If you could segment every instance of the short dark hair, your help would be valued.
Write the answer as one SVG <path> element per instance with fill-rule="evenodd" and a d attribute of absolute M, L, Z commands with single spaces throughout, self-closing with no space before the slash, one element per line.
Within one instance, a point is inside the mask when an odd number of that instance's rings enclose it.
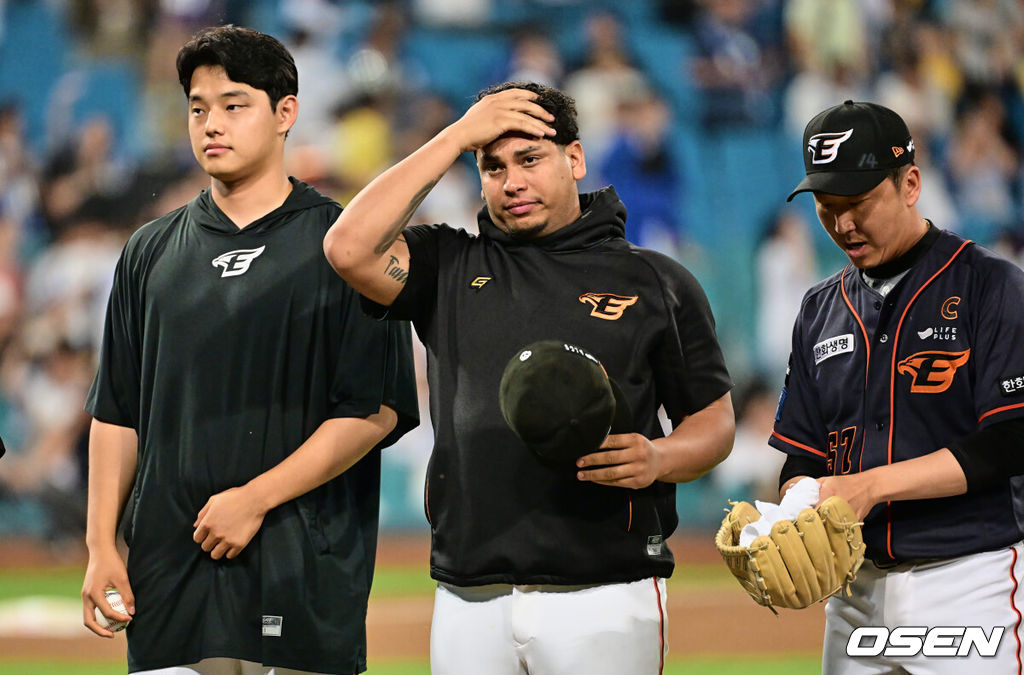
<path fill-rule="evenodd" d="M 910 167 L 915 165 L 913 161 L 911 162 L 894 168 L 889 171 L 888 177 L 894 184 L 897 190 L 899 190 L 903 179 L 909 170 Z"/>
<path fill-rule="evenodd" d="M 297 94 L 298 86 L 297 70 L 292 56 L 282 43 L 273 37 L 254 30 L 229 24 L 201 29 L 179 50 L 176 61 L 179 80 L 187 97 L 190 91 L 192 75 L 196 69 L 202 66 L 222 66 L 229 79 L 266 92 L 272 109 L 276 110 L 277 103 L 285 96 Z"/>
<path fill-rule="evenodd" d="M 490 87 L 479 92 L 476 98 L 477 102 L 486 96 L 510 89 L 523 89 L 537 94 L 536 103 L 556 117 L 551 125 L 556 131 L 556 135 L 550 140 L 559 145 L 567 145 L 579 139 L 579 133 L 575 101 L 572 97 L 557 89 L 533 82 L 506 82 Z"/>

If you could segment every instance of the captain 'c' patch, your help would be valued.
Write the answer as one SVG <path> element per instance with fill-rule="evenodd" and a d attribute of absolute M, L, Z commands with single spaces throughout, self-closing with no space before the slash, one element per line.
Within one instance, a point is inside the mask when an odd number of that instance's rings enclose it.
<path fill-rule="evenodd" d="M 951 385 L 957 369 L 968 362 L 970 354 L 970 349 L 958 352 L 936 351 L 926 351 L 918 352 L 900 361 L 897 366 L 897 371 L 901 374 L 911 375 L 912 379 L 910 391 L 914 393 L 940 393 L 946 391 Z"/>
<path fill-rule="evenodd" d="M 592 308 L 590 316 L 607 320 L 616 320 L 621 317 L 626 308 L 638 302 L 638 296 L 625 296 L 608 293 L 587 292 L 579 296 L 579 302 L 590 304 Z"/>
<path fill-rule="evenodd" d="M 957 307 L 961 301 L 961 298 L 957 296 L 951 296 L 944 301 L 941 307 L 940 314 L 945 320 L 953 320 L 959 317 L 958 316 Z"/>

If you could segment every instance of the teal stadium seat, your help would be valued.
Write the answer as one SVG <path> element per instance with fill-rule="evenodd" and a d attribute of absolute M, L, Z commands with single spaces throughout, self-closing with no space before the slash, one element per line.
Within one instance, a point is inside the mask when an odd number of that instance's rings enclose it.
<path fill-rule="evenodd" d="M 0 22 L 3 27 L 0 38 L 0 101 L 16 100 L 22 107 L 26 124 L 26 133 L 33 146 L 42 149 L 45 145 L 45 125 L 46 109 L 50 90 L 67 66 L 67 46 L 70 40 L 59 13 L 52 2 L 5 2 L 0 7 L 3 12 Z"/>

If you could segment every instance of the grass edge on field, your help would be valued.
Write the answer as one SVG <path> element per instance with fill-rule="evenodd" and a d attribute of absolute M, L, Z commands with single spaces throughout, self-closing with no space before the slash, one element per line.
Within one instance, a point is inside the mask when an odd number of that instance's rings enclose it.
<path fill-rule="evenodd" d="M 753 672 L 762 675 L 813 675 L 820 672 L 820 658 L 812 655 L 796 655 L 782 656 L 774 654 L 765 656 L 747 655 L 740 657 L 723 656 L 719 657 L 705 656 L 688 658 L 680 656 L 668 658 L 663 675 L 748 675 Z M 16 660 L 6 661 L 0 658 L 0 675 L 86 675 L 112 675 L 125 673 L 124 661 L 95 661 L 85 664 L 59 660 L 37 661 Z M 429 663 L 425 660 L 371 658 L 366 675 L 430 675 Z"/>

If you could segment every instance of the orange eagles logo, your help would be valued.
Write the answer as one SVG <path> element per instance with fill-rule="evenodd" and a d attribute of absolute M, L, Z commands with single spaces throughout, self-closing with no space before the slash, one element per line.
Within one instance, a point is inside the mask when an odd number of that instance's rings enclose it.
<path fill-rule="evenodd" d="M 908 374 L 913 378 L 910 389 L 911 393 L 940 393 L 946 391 L 951 385 L 957 369 L 969 361 L 970 349 L 959 352 L 933 351 L 918 352 L 898 362 L 897 369 L 900 374 Z"/>
<path fill-rule="evenodd" d="M 625 309 L 638 301 L 638 296 L 625 296 L 608 293 L 601 293 L 587 292 L 578 297 L 580 302 L 592 305 L 590 316 L 607 320 L 616 320 L 621 317 Z"/>

